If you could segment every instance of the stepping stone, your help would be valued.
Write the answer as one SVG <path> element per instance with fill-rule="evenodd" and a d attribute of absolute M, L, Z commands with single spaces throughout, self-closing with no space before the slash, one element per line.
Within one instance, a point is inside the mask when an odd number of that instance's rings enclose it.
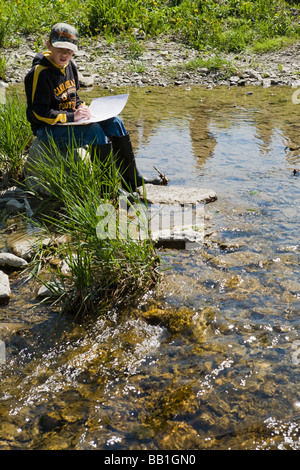
<path fill-rule="evenodd" d="M 210 189 L 198 188 L 190 188 L 178 186 L 162 186 L 147 184 L 145 187 L 146 199 L 149 204 L 198 204 L 196 203 L 206 204 L 217 200 L 217 196 L 215 192 Z M 141 197 L 143 197 L 143 187 L 139 187 L 138 191 Z"/>

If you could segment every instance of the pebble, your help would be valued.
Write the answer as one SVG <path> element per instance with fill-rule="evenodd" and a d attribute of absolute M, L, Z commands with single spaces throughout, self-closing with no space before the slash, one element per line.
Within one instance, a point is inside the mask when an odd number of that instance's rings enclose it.
<path fill-rule="evenodd" d="M 33 236 L 32 239 L 24 237 L 17 233 L 16 234 L 16 235 L 13 234 L 7 241 L 7 245 L 8 251 L 15 255 L 16 256 L 24 259 L 28 262 L 32 257 L 34 252 L 34 248 L 33 247 L 36 242 L 36 241 Z"/>
<path fill-rule="evenodd" d="M 63 286 L 56 283 L 51 283 L 50 281 L 47 285 L 43 285 L 39 288 L 37 296 L 39 298 L 47 298 L 51 299 L 55 298 L 59 296 L 58 290 L 60 287 L 63 288 Z"/>

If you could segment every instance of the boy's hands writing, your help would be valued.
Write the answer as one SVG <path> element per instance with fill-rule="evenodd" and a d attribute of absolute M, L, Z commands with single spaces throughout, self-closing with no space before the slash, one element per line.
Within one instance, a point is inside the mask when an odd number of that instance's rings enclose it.
<path fill-rule="evenodd" d="M 74 121 L 77 122 L 83 120 L 87 120 L 91 118 L 90 110 L 89 110 L 88 106 L 84 105 L 82 105 L 78 107 L 74 113 Z"/>

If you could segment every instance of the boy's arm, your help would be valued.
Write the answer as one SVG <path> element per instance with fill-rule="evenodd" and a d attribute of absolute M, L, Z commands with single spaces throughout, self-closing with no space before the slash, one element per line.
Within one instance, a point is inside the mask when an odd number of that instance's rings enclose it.
<path fill-rule="evenodd" d="M 78 109 L 81 105 L 85 105 L 85 104 L 79 97 L 78 92 L 80 88 L 78 74 L 77 69 L 74 63 L 75 62 L 70 61 L 71 66 L 73 75 L 74 77 L 76 86 L 75 109 Z"/>

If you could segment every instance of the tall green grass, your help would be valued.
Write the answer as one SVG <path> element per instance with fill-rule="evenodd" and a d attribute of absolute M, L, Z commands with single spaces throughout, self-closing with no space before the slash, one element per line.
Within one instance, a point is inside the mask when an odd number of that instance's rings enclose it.
<path fill-rule="evenodd" d="M 143 33 L 147 37 L 156 37 L 162 34 L 171 34 L 190 43 L 194 47 L 199 49 L 210 48 L 225 51 L 239 51 L 251 45 L 271 38 L 284 37 L 299 38 L 300 31 L 299 20 L 293 13 L 299 10 L 298 1 L 272 0 L 245 1 L 241 0 L 85 0 L 56 0 L 52 2 L 45 0 L 38 2 L 31 0 L 0 0 L 0 46 L 16 44 L 20 41 L 20 33 L 34 34 L 38 42 L 56 21 L 65 21 L 73 24 L 79 29 L 82 39 L 97 35 L 112 37 L 121 34 Z"/>
<path fill-rule="evenodd" d="M 112 161 L 104 163 L 97 162 L 91 165 L 81 158 L 74 158 L 74 148 L 69 148 L 64 154 L 51 142 L 46 153 L 31 165 L 39 172 L 39 182 L 47 191 L 52 201 L 52 211 L 38 211 L 34 219 L 40 228 L 45 229 L 45 235 L 63 235 L 67 240 L 64 246 L 60 246 L 55 256 L 59 256 L 71 270 L 68 275 L 59 271 L 52 273 L 55 280 L 54 285 L 59 295 L 59 302 L 63 312 L 69 312 L 76 316 L 94 314 L 111 307 L 130 303 L 156 284 L 158 277 L 156 269 L 159 261 L 151 240 L 124 236 L 124 230 L 120 228 L 120 220 L 118 216 L 120 203 L 117 197 L 117 190 L 121 182 Z M 33 268 L 44 259 L 44 249 L 43 244 L 37 253 Z M 107 206 L 112 210 L 113 219 L 107 216 Z M 117 224 L 112 232 L 108 230 L 112 223 Z M 103 225 L 103 231 L 98 230 L 101 221 Z M 57 208 L 53 210 L 53 202 Z"/>
<path fill-rule="evenodd" d="M 3 178 L 6 183 L 10 179 L 18 179 L 19 176 L 22 169 L 23 157 L 24 151 L 31 139 L 32 133 L 30 125 L 26 117 L 26 104 L 20 98 L 16 92 L 10 95 L 7 95 L 3 103 L 0 103 L 0 183 Z"/>

